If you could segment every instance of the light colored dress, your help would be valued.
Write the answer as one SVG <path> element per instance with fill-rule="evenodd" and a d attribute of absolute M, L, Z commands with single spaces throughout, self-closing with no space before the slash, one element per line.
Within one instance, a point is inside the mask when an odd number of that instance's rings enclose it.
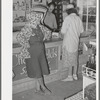
<path fill-rule="evenodd" d="M 68 15 L 65 19 L 62 26 L 61 32 L 64 36 L 63 41 L 63 48 L 62 46 L 63 52 L 63 57 L 64 65 L 63 63 L 64 67 L 77 66 L 78 51 L 79 42 L 80 32 L 81 34 L 84 30 L 83 29 L 83 25 L 81 20 L 79 16 L 78 17 L 75 13 L 71 13 L 73 14 Z"/>

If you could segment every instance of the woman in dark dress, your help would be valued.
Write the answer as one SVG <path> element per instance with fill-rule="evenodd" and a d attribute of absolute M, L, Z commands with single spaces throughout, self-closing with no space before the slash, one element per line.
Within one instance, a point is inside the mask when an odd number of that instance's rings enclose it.
<path fill-rule="evenodd" d="M 44 40 L 46 35 L 49 34 L 50 34 L 50 32 L 47 28 L 40 24 L 40 21 L 43 20 L 43 14 L 41 13 L 33 12 L 29 12 L 31 13 L 27 14 L 27 20 L 28 20 L 24 27 L 24 29 L 23 27 L 21 31 L 17 36 L 17 38 L 21 45 L 22 45 L 22 49 L 20 55 L 24 59 L 25 59 L 27 73 L 28 75 L 28 77 L 33 78 L 36 80 L 36 87 L 35 87 L 37 92 L 41 92 L 45 94 L 50 94 L 51 92 L 45 85 L 43 78 L 43 75 L 47 75 L 51 72 L 49 72 L 49 68 L 47 62 L 45 52 L 45 48 L 43 40 Z"/>

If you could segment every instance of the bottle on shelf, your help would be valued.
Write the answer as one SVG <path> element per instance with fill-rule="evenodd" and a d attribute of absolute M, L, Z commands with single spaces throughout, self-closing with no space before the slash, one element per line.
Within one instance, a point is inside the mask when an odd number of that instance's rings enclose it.
<path fill-rule="evenodd" d="M 17 1 L 17 10 L 19 10 L 19 1 Z"/>
<path fill-rule="evenodd" d="M 95 64 L 95 71 L 96 69 L 96 54 L 95 57 L 95 61 L 94 66 Z"/>
<path fill-rule="evenodd" d="M 90 68 L 88 67 L 90 67 L 91 59 L 90 60 L 91 56 L 89 54 L 88 56 L 88 60 L 86 64 L 86 67 Z"/>
<path fill-rule="evenodd" d="M 91 59 L 91 64 L 94 64 L 94 60 L 95 62 L 94 58 L 94 54 L 92 54 Z"/>
<path fill-rule="evenodd" d="M 91 56 L 91 62 L 90 66 L 91 64 L 90 68 L 94 70 L 96 70 L 95 57 L 95 55 L 93 53 Z"/>

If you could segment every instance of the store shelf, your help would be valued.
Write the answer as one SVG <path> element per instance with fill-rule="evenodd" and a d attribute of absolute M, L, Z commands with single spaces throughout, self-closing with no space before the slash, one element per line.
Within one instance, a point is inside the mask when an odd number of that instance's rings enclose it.
<path fill-rule="evenodd" d="M 85 64 L 83 65 L 82 66 L 82 74 L 91 79 L 94 80 L 96 79 L 96 70 L 86 67 L 86 64 Z"/>
<path fill-rule="evenodd" d="M 58 28 L 59 30 L 61 28 L 63 20 L 63 15 L 62 10 L 63 12 L 62 0 L 60 1 L 55 1 L 56 6 L 54 10 L 54 13 L 56 17 Z"/>
<path fill-rule="evenodd" d="M 85 97 L 85 91 L 86 87 L 90 85 L 91 84 L 96 83 L 96 70 L 94 70 L 85 66 L 87 65 L 85 63 L 83 66 L 82 64 L 82 68 L 83 80 L 83 100 Z"/>

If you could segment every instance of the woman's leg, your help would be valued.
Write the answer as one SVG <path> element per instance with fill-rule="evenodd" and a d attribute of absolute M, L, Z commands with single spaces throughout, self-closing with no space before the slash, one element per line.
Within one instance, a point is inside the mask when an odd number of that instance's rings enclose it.
<path fill-rule="evenodd" d="M 37 91 L 35 92 L 40 91 L 40 85 L 37 78 L 35 80 L 35 91 Z"/>
<path fill-rule="evenodd" d="M 65 79 L 61 81 L 73 81 L 72 70 L 72 66 L 70 66 L 68 72 L 68 77 Z"/>
<path fill-rule="evenodd" d="M 38 82 L 42 88 L 43 89 L 45 89 L 45 85 L 43 79 L 44 78 L 38 78 Z"/>
<path fill-rule="evenodd" d="M 73 78 L 76 80 L 78 80 L 77 73 L 77 66 L 74 66 L 73 74 Z"/>
<path fill-rule="evenodd" d="M 73 72 L 73 78 L 76 80 L 78 80 L 77 74 L 78 68 L 78 53 L 76 51 L 75 55 L 74 59 L 75 57 L 74 61 L 75 61 Z"/>
<path fill-rule="evenodd" d="M 73 74 L 76 75 L 77 75 L 77 66 L 74 66 Z"/>
<path fill-rule="evenodd" d="M 72 66 L 71 55 L 65 48 L 63 51 L 63 56 L 64 66 L 68 67 L 69 71 L 68 69 L 68 77 L 65 79 L 61 81 L 73 81 L 72 72 Z"/>
<path fill-rule="evenodd" d="M 43 77 L 42 78 L 38 78 L 38 81 L 41 87 L 42 91 L 46 94 L 51 94 L 51 91 L 46 87 L 44 82 Z"/>
<path fill-rule="evenodd" d="M 38 60 L 39 60 L 40 67 L 41 71 L 40 69 L 41 73 L 41 76 L 38 76 L 38 81 L 40 85 L 42 91 L 46 94 L 50 94 L 51 92 L 46 86 L 45 84 L 43 75 L 49 75 L 50 72 L 49 69 L 46 59 L 46 57 L 44 53 L 44 50 L 42 50 Z"/>
<path fill-rule="evenodd" d="M 69 69 L 68 76 L 72 76 L 72 66 L 70 66 Z"/>

